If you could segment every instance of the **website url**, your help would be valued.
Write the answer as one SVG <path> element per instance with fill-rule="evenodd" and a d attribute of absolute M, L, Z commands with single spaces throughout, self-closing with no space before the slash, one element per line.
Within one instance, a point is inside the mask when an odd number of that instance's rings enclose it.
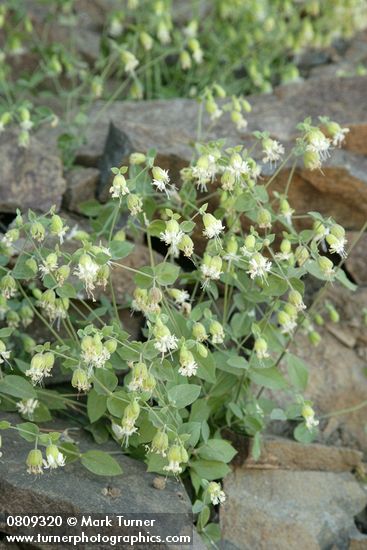
<path fill-rule="evenodd" d="M 93 535 L 88 535 L 83 532 L 78 535 L 45 535 L 41 534 L 29 535 L 9 535 L 5 536 L 4 540 L 9 543 L 44 544 L 70 544 L 74 546 L 81 544 L 106 544 L 112 547 L 121 544 L 132 547 L 138 544 L 179 544 L 186 545 L 191 544 L 192 540 L 190 535 L 167 535 L 165 538 L 158 535 L 149 535 L 146 533 L 141 533 L 134 535 L 103 535 L 99 534 Z"/>

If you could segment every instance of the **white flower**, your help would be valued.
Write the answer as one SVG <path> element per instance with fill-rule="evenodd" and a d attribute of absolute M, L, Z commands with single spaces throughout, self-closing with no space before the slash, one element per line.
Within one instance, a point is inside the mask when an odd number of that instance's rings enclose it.
<path fill-rule="evenodd" d="M 184 235 L 184 233 L 180 230 L 179 225 L 177 221 L 171 218 L 166 224 L 166 230 L 160 234 L 160 238 L 164 241 L 166 245 L 170 247 L 169 252 L 175 257 L 179 255 L 179 245 L 181 240 Z"/>
<path fill-rule="evenodd" d="M 319 425 L 319 421 L 314 418 L 307 418 L 305 419 L 306 427 L 310 430 Z"/>
<path fill-rule="evenodd" d="M 165 45 L 170 43 L 171 39 L 168 27 L 166 25 L 163 21 L 161 21 L 158 27 L 158 29 L 157 36 L 161 44 Z"/>
<path fill-rule="evenodd" d="M 208 255 L 205 255 L 200 269 L 204 278 L 203 288 L 206 288 L 210 282 L 210 280 L 219 280 L 222 273 L 222 259 L 218 256 L 212 257 Z"/>
<path fill-rule="evenodd" d="M 179 360 L 180 364 L 179 373 L 183 376 L 190 377 L 196 374 L 198 366 L 192 353 L 187 349 L 185 345 L 183 345 L 180 352 Z"/>
<path fill-rule="evenodd" d="M 336 147 L 339 147 L 344 142 L 346 134 L 349 133 L 350 129 L 348 128 L 340 128 L 334 135 L 332 139 L 332 145 Z"/>
<path fill-rule="evenodd" d="M 175 460 L 170 460 L 168 465 L 163 467 L 164 470 L 167 471 L 171 472 L 175 474 L 178 474 L 182 472 L 182 469 L 179 462 Z"/>
<path fill-rule="evenodd" d="M 216 219 L 212 214 L 207 213 L 203 215 L 203 221 L 205 229 L 204 228 L 203 235 L 209 239 L 213 238 L 217 238 L 225 228 L 220 220 Z"/>
<path fill-rule="evenodd" d="M 152 185 L 156 187 L 160 192 L 165 192 L 168 198 L 176 190 L 175 186 L 169 185 L 170 179 L 169 175 L 167 170 L 162 169 L 159 167 L 153 167 L 152 172 L 153 176 Z"/>
<path fill-rule="evenodd" d="M 88 366 L 98 368 L 103 368 L 105 364 L 108 360 L 110 358 L 110 354 L 107 349 L 103 346 L 102 348 L 98 350 L 92 346 L 89 349 L 84 351 L 81 355 L 82 359 Z"/>
<path fill-rule="evenodd" d="M 211 121 L 213 121 L 217 120 L 222 116 L 223 112 L 218 106 L 215 102 L 215 105 L 210 113 L 210 117 Z"/>
<path fill-rule="evenodd" d="M 192 54 L 194 59 L 197 64 L 201 64 L 203 60 L 203 51 L 199 48 L 197 48 Z"/>
<path fill-rule="evenodd" d="M 251 279 L 258 277 L 265 279 L 272 266 L 272 262 L 268 260 L 262 255 L 259 253 L 255 253 L 249 261 L 249 265 L 250 269 L 246 272 L 250 275 Z"/>
<path fill-rule="evenodd" d="M 137 432 L 137 428 L 135 425 L 135 419 L 124 419 L 122 423 L 121 432 L 123 437 L 129 438 L 132 435 Z"/>
<path fill-rule="evenodd" d="M 115 37 L 115 38 L 121 35 L 123 30 L 123 26 L 121 22 L 116 18 L 113 18 L 110 24 L 109 28 L 109 32 L 110 36 Z"/>
<path fill-rule="evenodd" d="M 217 505 L 222 503 L 226 500 L 226 496 L 219 483 L 214 482 L 210 482 L 207 490 L 210 497 L 210 499 L 213 505 Z"/>
<path fill-rule="evenodd" d="M 319 421 L 315 418 L 315 413 L 311 406 L 305 404 L 302 409 L 302 413 L 301 413 L 305 421 L 305 422 L 307 429 L 311 430 L 319 425 Z"/>
<path fill-rule="evenodd" d="M 31 130 L 34 124 L 33 123 L 31 120 L 25 120 L 20 123 L 21 130 L 27 131 Z"/>
<path fill-rule="evenodd" d="M 31 361 L 30 368 L 25 372 L 26 376 L 30 377 L 33 384 L 34 385 L 41 382 L 45 377 L 51 376 L 51 372 L 54 362 L 54 357 L 52 353 L 48 352 L 44 354 L 40 353 L 33 356 Z"/>
<path fill-rule="evenodd" d="M 289 318 L 286 322 L 281 325 L 281 333 L 284 334 L 288 334 L 293 332 L 297 325 L 297 324 L 296 320 L 295 320 L 290 317 Z"/>
<path fill-rule="evenodd" d="M 23 400 L 16 403 L 16 407 L 17 407 L 20 414 L 31 417 L 33 414 L 39 403 L 40 402 L 36 399 L 32 398 L 24 400 Z"/>
<path fill-rule="evenodd" d="M 210 155 L 204 155 L 199 158 L 195 166 L 192 167 L 192 174 L 193 178 L 197 180 L 196 183 L 200 191 L 206 191 L 208 183 L 213 181 L 217 171 L 216 163 L 214 155 L 208 154 Z"/>
<path fill-rule="evenodd" d="M 120 174 L 116 174 L 112 182 L 112 185 L 109 190 L 110 193 L 112 198 L 117 198 L 121 199 L 122 197 L 126 195 L 130 192 L 125 178 L 122 174 L 118 173 Z"/>
<path fill-rule="evenodd" d="M 163 354 L 173 351 L 177 349 L 178 338 L 170 333 L 165 335 L 164 335 L 157 339 L 154 345 L 154 347 L 158 350 Z"/>
<path fill-rule="evenodd" d="M 139 64 L 139 62 L 135 56 L 135 55 L 130 52 L 126 50 L 124 50 L 121 55 L 123 63 L 124 63 L 124 69 L 126 73 L 132 73 Z"/>
<path fill-rule="evenodd" d="M 190 295 L 187 290 L 173 289 L 169 289 L 168 291 L 170 296 L 172 297 L 177 305 L 181 305 L 185 302 L 189 301 L 190 297 Z"/>
<path fill-rule="evenodd" d="M 197 374 L 196 373 L 198 368 L 197 362 L 193 361 L 192 362 L 180 367 L 178 371 L 181 375 L 186 377 L 190 377 Z"/>
<path fill-rule="evenodd" d="M 86 289 L 87 295 L 95 301 L 92 290 L 94 290 L 98 272 L 100 267 L 89 255 L 85 254 L 80 258 L 78 266 L 74 273 L 84 284 Z"/>
<path fill-rule="evenodd" d="M 221 274 L 222 274 L 222 271 L 218 270 L 217 269 L 210 266 L 204 265 L 202 265 L 201 268 L 202 273 L 206 279 L 207 278 L 214 280 L 218 280 L 219 279 Z"/>
<path fill-rule="evenodd" d="M 321 160 L 325 160 L 329 155 L 329 150 L 331 143 L 329 139 L 317 128 L 314 128 L 307 133 L 306 137 L 307 143 L 306 150 L 318 154 Z"/>
<path fill-rule="evenodd" d="M 292 256 L 292 252 L 279 252 L 275 254 L 275 258 L 278 260 L 289 260 Z"/>
<path fill-rule="evenodd" d="M 279 161 L 284 153 L 284 147 L 277 141 L 269 138 L 265 138 L 262 142 L 264 157 L 262 160 L 263 163 L 275 163 Z"/>
<path fill-rule="evenodd" d="M 347 241 L 345 238 L 337 238 L 333 235 L 328 235 L 327 241 L 328 241 L 330 253 L 334 254 L 335 253 L 339 255 L 344 259 L 347 255 L 345 248 Z"/>
<path fill-rule="evenodd" d="M 59 451 L 57 455 L 55 457 L 52 453 L 47 455 L 47 459 L 43 461 L 44 467 L 46 469 L 56 469 L 56 468 L 65 466 L 65 458 L 63 454 Z"/>
<path fill-rule="evenodd" d="M 238 153 L 233 153 L 230 160 L 230 164 L 228 170 L 234 174 L 236 181 L 240 181 L 242 177 L 250 174 L 250 167 L 249 163 L 242 159 L 241 155 Z"/>
<path fill-rule="evenodd" d="M 112 431 L 117 440 L 119 440 L 123 439 L 124 435 L 124 432 L 121 426 L 113 422 L 111 427 L 112 429 Z"/>
<path fill-rule="evenodd" d="M 5 350 L 0 350 L 0 364 L 3 363 L 9 359 L 11 352 L 4 349 Z"/>

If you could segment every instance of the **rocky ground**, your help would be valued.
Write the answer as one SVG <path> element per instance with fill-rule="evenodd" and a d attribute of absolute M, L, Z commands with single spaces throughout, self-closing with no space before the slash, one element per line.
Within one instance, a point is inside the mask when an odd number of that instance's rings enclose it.
<path fill-rule="evenodd" d="M 367 239 L 364 235 L 346 262 L 346 274 L 361 286 L 353 296 L 338 288 L 333 288 L 333 299 L 342 316 L 340 325 L 326 324 L 321 330 L 323 340 L 319 348 L 312 348 L 302 335 L 292 345 L 310 366 L 310 381 L 307 393 L 321 418 L 320 441 L 307 447 L 289 440 L 286 433 L 279 434 L 276 427 L 265 441 L 262 457 L 255 463 L 247 457 L 247 441 L 235 440 L 240 452 L 225 483 L 227 500 L 220 514 L 225 550 L 280 550 L 356 550 L 367 548 L 367 493 L 361 479 L 365 476 L 367 444 L 366 409 L 360 408 L 351 413 L 327 417 L 331 412 L 355 407 L 367 398 L 367 334 L 361 319 L 361 310 L 367 306 Z M 10 221 L 16 208 L 44 210 L 54 205 L 69 219 L 69 225 L 85 226 L 86 220 L 80 214 L 80 203 L 95 198 L 104 199 L 108 182 L 108 166 L 122 163 L 131 152 L 157 148 L 160 165 L 175 174 L 190 161 L 192 150 L 190 144 L 195 137 L 198 104 L 193 100 L 178 99 L 169 101 L 98 103 L 91 110 L 85 143 L 77 152 L 75 166 L 64 170 L 56 145 L 59 129 L 42 128 L 33 136 L 28 149 L 18 148 L 15 134 L 7 132 L 0 135 L 0 213 L 4 221 Z M 248 128 L 238 135 L 225 117 L 211 130 L 209 138 L 227 137 L 228 143 L 249 143 L 253 130 L 268 130 L 287 147 L 295 136 L 295 124 L 307 116 L 328 115 L 351 129 L 344 148 L 334 153 L 321 174 L 297 166 L 289 200 L 299 213 L 316 210 L 333 217 L 348 229 L 350 242 L 355 239 L 367 216 L 367 76 L 355 76 L 356 69 L 367 60 L 367 37 L 365 33 L 348 45 L 344 44 L 327 52 L 323 62 L 317 63 L 314 57 L 302 59 L 306 81 L 278 88 L 271 94 L 249 97 L 253 110 L 248 116 Z M 22 440 L 5 438 L 6 464 L 0 461 L 0 511 L 21 512 L 32 506 L 35 513 L 47 507 L 55 511 L 145 512 L 173 511 L 178 514 L 190 512 L 190 506 L 185 487 L 170 479 L 163 490 L 158 490 L 152 474 L 146 473 L 143 465 L 127 457 L 120 457 L 125 474 L 115 479 L 96 478 L 75 464 L 33 483 L 24 471 Z M 121 304 L 132 289 L 132 281 L 120 270 L 114 270 L 116 295 Z M 100 3 L 94 2 L 85 24 L 88 55 L 93 55 L 94 26 Z M 145 263 L 148 252 L 143 242 L 128 259 L 132 267 Z M 139 335 L 140 321 L 122 313 L 125 329 L 135 336 Z M 274 189 L 283 189 L 289 173 L 287 166 L 274 181 Z M 93 445 L 88 437 L 78 432 L 85 449 Z M 202 543 L 197 539 L 193 548 L 200 549 Z"/>

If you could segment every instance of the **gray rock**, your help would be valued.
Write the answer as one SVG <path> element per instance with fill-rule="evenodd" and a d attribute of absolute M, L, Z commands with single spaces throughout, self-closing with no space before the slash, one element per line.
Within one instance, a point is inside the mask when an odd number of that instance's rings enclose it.
<path fill-rule="evenodd" d="M 18 146 L 16 133 L 10 130 L 3 132 L 0 136 L 0 212 L 15 212 L 18 207 L 24 210 L 29 208 L 39 211 L 46 211 L 54 204 L 59 210 L 66 185 L 65 181 L 62 176 L 62 166 L 59 158 L 44 148 L 43 144 L 36 138 L 32 136 L 28 148 L 22 148 Z"/>
<path fill-rule="evenodd" d="M 123 159 L 127 158 L 133 151 L 133 149 L 129 139 L 125 132 L 119 129 L 111 121 L 105 143 L 104 151 L 99 163 L 99 167 L 101 174 L 98 190 L 98 198 L 105 202 L 109 199 L 109 188 L 114 175 L 111 172 L 111 168 L 117 166 L 121 166 Z"/>
<path fill-rule="evenodd" d="M 339 447 L 316 444 L 304 445 L 295 441 L 286 438 L 270 436 L 265 436 L 262 441 L 260 458 L 256 461 L 252 458 L 251 447 L 244 461 L 242 457 L 241 467 L 248 469 L 261 469 L 304 470 L 337 472 L 350 471 L 362 467 L 362 462 L 363 454 L 357 450 L 345 447 Z M 240 441 L 236 440 L 234 442 L 236 449 Z M 239 457 L 244 454 L 239 452 Z M 250 448 L 252 441 L 254 440 L 250 440 Z M 238 460 L 236 456 L 236 465 Z"/>
<path fill-rule="evenodd" d="M 227 114 L 222 117 L 203 138 L 208 139 L 226 138 L 228 145 L 236 145 L 240 143 L 246 147 L 252 143 L 252 132 L 256 130 L 270 130 L 272 136 L 282 142 L 287 150 L 297 134 L 296 124 L 311 115 L 316 120 L 319 115 L 327 115 L 350 128 L 343 151 L 335 149 L 322 171 L 307 171 L 298 166 L 290 192 L 291 204 L 302 213 L 314 209 L 335 217 L 348 228 L 358 230 L 365 221 L 367 214 L 367 160 L 362 156 L 367 154 L 367 97 L 365 93 L 367 77 L 325 78 L 278 87 L 273 94 L 254 95 L 248 98 L 252 106 L 252 112 L 247 115 L 248 127 L 240 133 L 236 131 Z M 157 163 L 171 171 L 171 179 L 177 183 L 179 170 L 189 162 L 193 154 L 192 143 L 197 137 L 198 102 L 188 99 L 141 101 L 118 101 L 111 104 L 100 101 L 95 103 L 89 114 L 90 125 L 87 130 L 86 143 L 77 152 L 77 162 L 87 166 L 98 166 L 103 154 L 111 121 L 125 136 L 134 151 L 144 152 L 153 147 L 158 151 Z M 286 167 L 272 185 L 273 190 L 284 191 L 290 168 Z M 59 130 L 55 129 L 52 136 L 49 130 L 42 130 L 40 134 L 47 141 L 55 140 Z M 203 129 L 209 126 L 205 115 Z M 121 147 L 121 157 L 125 153 Z"/>
<path fill-rule="evenodd" d="M 185 528 L 187 534 L 191 532 L 191 504 L 182 483 L 171 478 L 167 480 L 165 489 L 159 491 L 153 488 L 154 474 L 146 473 L 146 466 L 142 463 L 122 454 L 114 456 L 123 469 L 123 475 L 112 477 L 97 476 L 89 472 L 77 461 L 64 467 L 35 478 L 26 472 L 25 459 L 32 445 L 23 440 L 14 431 L 10 430 L 3 433 L 3 457 L 0 463 L 0 519 L 2 514 L 44 514 L 49 513 L 69 516 L 83 514 L 123 515 L 132 514 L 142 515 L 163 514 L 157 522 L 165 521 L 174 534 L 178 534 L 177 529 Z M 72 431 L 73 438 L 78 441 L 83 452 L 98 448 L 82 431 Z M 103 445 L 103 451 L 118 451 L 119 447 L 115 443 L 111 442 Z M 6 418 L 14 422 L 19 422 L 19 416 L 2 414 L 2 418 Z M 141 544 L 136 548 L 157 548 L 157 545 Z M 0 521 L 0 531 L 8 532 L 8 528 Z M 65 425 L 57 423 L 51 428 L 64 429 Z M 163 548 L 175 548 L 175 546 L 163 545 Z M 124 533 L 132 533 L 131 529 Z M 122 534 L 121 528 L 118 533 Z"/>
<path fill-rule="evenodd" d="M 349 537 L 357 533 L 353 517 L 366 506 L 367 496 L 351 473 L 270 470 L 266 471 L 237 469 L 224 480 L 224 488 L 227 494 L 227 501 L 221 509 L 220 518 L 224 539 L 240 550 L 297 550 L 301 549 L 314 550 L 327 550 L 334 544 L 338 548 L 348 548 Z"/>
<path fill-rule="evenodd" d="M 348 271 L 353 278 L 356 283 L 360 285 L 364 284 L 365 286 L 367 283 L 367 258 L 366 254 L 367 244 L 367 233 L 364 233 L 359 239 L 356 245 L 348 256 L 345 264 Z M 353 243 L 359 236 L 358 232 L 349 232 L 347 236 L 350 243 Z"/>
<path fill-rule="evenodd" d="M 362 288 L 353 293 L 334 285 L 324 297 L 334 303 L 342 318 L 338 325 L 327 324 L 323 327 L 316 327 L 322 337 L 321 343 L 317 347 L 311 346 L 307 336 L 301 333 L 297 334 L 292 343 L 290 351 L 305 361 L 309 368 L 309 381 L 305 394 L 306 398 L 311 400 L 318 416 L 326 415 L 331 417 L 323 419 L 320 425 L 320 438 L 323 443 L 357 448 L 365 453 L 367 448 L 367 434 L 365 430 L 366 410 L 362 405 L 366 400 L 367 392 L 367 380 L 365 373 L 367 354 L 367 339 L 365 326 L 362 317 L 362 311 L 367 305 L 367 288 Z M 290 398 L 284 393 L 273 393 L 266 390 L 263 395 L 270 395 L 281 407 L 285 407 Z M 333 413 L 346 410 L 345 412 L 334 416 Z M 286 365 L 280 366 L 286 373 Z M 335 337 L 335 329 L 340 333 Z M 343 338 L 349 339 L 343 342 Z"/>
<path fill-rule="evenodd" d="M 351 537 L 349 543 L 348 550 L 366 550 L 367 546 L 367 536 L 362 534 L 363 533 L 357 533 Z"/>
<path fill-rule="evenodd" d="M 100 174 L 98 169 L 81 167 L 77 166 L 66 173 L 65 177 L 67 186 L 63 199 L 63 204 L 66 209 L 73 212 L 80 213 L 80 204 L 95 198 L 97 186 Z"/>

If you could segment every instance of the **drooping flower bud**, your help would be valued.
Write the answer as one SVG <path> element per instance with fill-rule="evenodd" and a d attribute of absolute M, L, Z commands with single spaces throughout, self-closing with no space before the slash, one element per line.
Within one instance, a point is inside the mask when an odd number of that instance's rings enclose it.
<path fill-rule="evenodd" d="M 28 466 L 27 471 L 29 474 L 38 475 L 43 473 L 43 468 L 42 470 L 43 463 L 43 459 L 41 451 L 38 449 L 34 449 L 29 452 L 26 462 L 27 468 Z"/>

